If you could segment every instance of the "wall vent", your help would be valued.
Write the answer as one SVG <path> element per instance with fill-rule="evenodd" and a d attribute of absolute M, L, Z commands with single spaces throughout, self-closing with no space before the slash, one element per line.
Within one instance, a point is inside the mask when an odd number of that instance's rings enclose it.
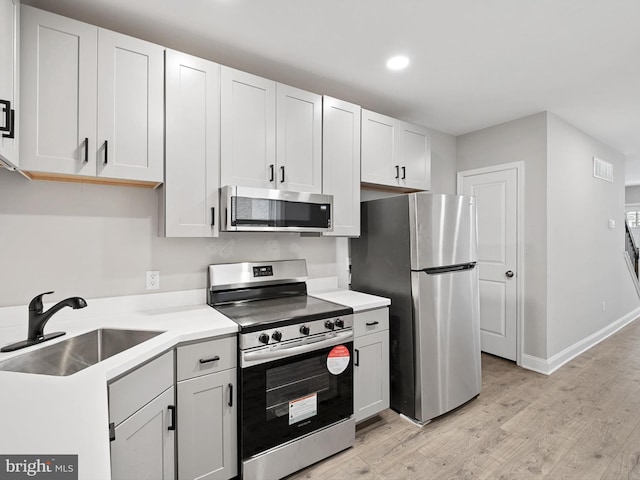
<path fill-rule="evenodd" d="M 593 157 L 593 177 L 601 179 L 610 182 L 614 182 L 613 175 L 613 165 L 610 163 L 600 159 L 596 157 Z"/>

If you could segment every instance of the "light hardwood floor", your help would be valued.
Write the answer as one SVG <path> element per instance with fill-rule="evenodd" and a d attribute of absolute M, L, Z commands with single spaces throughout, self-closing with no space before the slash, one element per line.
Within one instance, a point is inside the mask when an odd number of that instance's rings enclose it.
<path fill-rule="evenodd" d="M 482 354 L 483 387 L 480 396 L 458 409 L 420 428 L 403 419 L 390 410 L 358 427 L 355 447 L 291 476 L 288 480 L 316 479 L 320 480 L 483 479 L 558 479 L 603 480 L 640 479 L 640 319 L 586 352 L 551 375 L 546 376 L 522 369 L 509 361 Z"/>

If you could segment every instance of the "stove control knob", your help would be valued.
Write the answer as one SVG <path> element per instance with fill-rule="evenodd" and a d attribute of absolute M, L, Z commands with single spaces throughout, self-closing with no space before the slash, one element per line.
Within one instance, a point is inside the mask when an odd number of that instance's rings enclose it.
<path fill-rule="evenodd" d="M 337 318 L 335 321 L 335 323 L 336 327 L 343 328 L 345 327 L 344 322 L 341 318 Z"/>
<path fill-rule="evenodd" d="M 299 330 L 301 334 L 305 335 L 309 335 L 310 333 L 310 329 L 308 326 L 304 325 L 302 325 Z"/>
<path fill-rule="evenodd" d="M 264 344 L 268 344 L 269 342 L 269 335 L 265 333 L 261 333 L 258 338 L 259 342 L 263 343 Z"/>
<path fill-rule="evenodd" d="M 335 325 L 333 321 L 331 320 L 327 320 L 324 325 L 326 326 L 324 327 L 330 330 L 334 330 L 335 329 Z"/>
<path fill-rule="evenodd" d="M 282 333 L 281 332 L 276 330 L 277 331 L 274 331 L 271 337 L 273 340 L 278 342 L 281 341 L 282 337 Z"/>

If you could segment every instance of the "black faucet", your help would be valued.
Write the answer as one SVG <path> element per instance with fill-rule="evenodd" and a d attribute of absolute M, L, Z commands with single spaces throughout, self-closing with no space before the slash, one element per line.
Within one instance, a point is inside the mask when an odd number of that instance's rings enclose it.
<path fill-rule="evenodd" d="M 28 329 L 27 341 L 26 340 L 0 348 L 0 352 L 8 352 L 23 348 L 49 340 L 64 335 L 66 332 L 56 332 L 45 335 L 43 331 L 46 324 L 53 315 L 63 308 L 68 306 L 74 309 L 79 309 L 87 306 L 86 301 L 80 297 L 71 297 L 57 303 L 44 313 L 42 297 L 45 295 L 55 293 L 53 292 L 45 292 L 34 297 L 31 301 L 28 308 L 29 312 Z"/>

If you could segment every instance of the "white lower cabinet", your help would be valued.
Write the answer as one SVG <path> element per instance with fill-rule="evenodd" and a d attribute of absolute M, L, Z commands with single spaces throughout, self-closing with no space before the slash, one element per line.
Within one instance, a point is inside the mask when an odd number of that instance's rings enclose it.
<path fill-rule="evenodd" d="M 170 351 L 115 381 L 108 386 L 111 447 L 111 480 L 145 479 L 162 480 L 175 479 L 175 433 L 176 423 L 173 351 Z"/>
<path fill-rule="evenodd" d="M 389 326 L 388 307 L 362 312 L 354 313 L 354 353 L 355 357 L 354 386 L 354 413 L 356 422 L 360 422 L 390 407 L 389 362 Z"/>
<path fill-rule="evenodd" d="M 237 476 L 237 402 L 236 337 L 228 337 L 182 346 L 177 349 L 177 373 L 178 437 L 178 480 L 196 479 L 217 480 L 226 480 Z"/>
<path fill-rule="evenodd" d="M 167 480 L 175 478 L 175 438 L 172 421 L 173 411 L 167 407 L 174 404 L 174 387 L 171 387 L 142 408 L 115 428 L 115 439 L 111 444 L 111 458 L 112 480 L 139 479 Z"/>

